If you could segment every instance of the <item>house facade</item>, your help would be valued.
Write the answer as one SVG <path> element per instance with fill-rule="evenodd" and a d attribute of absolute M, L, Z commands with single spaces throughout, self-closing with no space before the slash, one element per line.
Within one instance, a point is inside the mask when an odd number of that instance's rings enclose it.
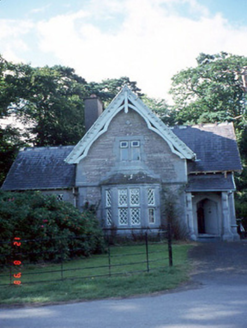
<path fill-rule="evenodd" d="M 192 240 L 196 240 L 202 237 L 218 237 L 228 241 L 238 239 L 236 224 L 234 201 L 234 172 L 242 170 L 233 125 L 228 123 L 197 126 L 185 126 L 169 128 L 132 92 L 125 86 L 104 111 L 101 102 L 96 98 L 87 99 L 85 105 L 85 124 L 88 130 L 76 146 L 30 148 L 19 153 L 2 187 L 5 190 L 40 190 L 45 193 L 53 193 L 61 200 L 69 201 L 81 210 L 85 204 L 94 205 L 97 210 L 97 214 L 102 226 L 109 228 L 114 227 L 123 231 L 139 228 L 158 228 L 167 226 L 166 207 L 175 205 L 177 212 L 177 219 L 182 228 L 186 229 Z M 169 205 L 167 198 L 174 203 Z"/>

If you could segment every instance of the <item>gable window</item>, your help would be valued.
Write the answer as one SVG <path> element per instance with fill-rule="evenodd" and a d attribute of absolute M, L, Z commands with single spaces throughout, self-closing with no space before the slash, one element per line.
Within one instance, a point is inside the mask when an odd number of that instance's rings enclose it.
<path fill-rule="evenodd" d="M 121 161 L 127 161 L 129 158 L 129 142 L 127 141 L 120 141 L 120 157 Z"/>
<path fill-rule="evenodd" d="M 121 140 L 119 144 L 120 150 L 120 160 L 123 161 L 138 161 L 141 159 L 140 142 L 139 140 L 125 141 L 127 140 Z"/>

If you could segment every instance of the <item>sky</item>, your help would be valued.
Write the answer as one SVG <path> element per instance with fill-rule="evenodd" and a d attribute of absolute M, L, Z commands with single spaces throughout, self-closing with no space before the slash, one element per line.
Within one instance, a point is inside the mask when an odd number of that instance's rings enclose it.
<path fill-rule="evenodd" d="M 68 66 L 74 68 L 77 74 L 85 78 L 87 82 L 98 82 L 108 78 L 118 78 L 125 76 L 136 82 L 138 87 L 150 97 L 161 98 L 171 101 L 171 97 L 168 93 L 171 86 L 171 77 L 183 69 L 196 66 L 196 59 L 200 53 L 215 54 L 223 51 L 237 55 L 247 56 L 247 0 L 41 0 L 0 0 L 0 54 L 8 61 L 28 63 L 35 67 L 59 65 Z"/>

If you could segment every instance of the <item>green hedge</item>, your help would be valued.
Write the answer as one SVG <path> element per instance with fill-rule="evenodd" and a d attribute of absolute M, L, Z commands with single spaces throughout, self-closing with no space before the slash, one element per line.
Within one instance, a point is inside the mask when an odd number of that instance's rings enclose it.
<path fill-rule="evenodd" d="M 99 253 L 104 251 L 104 241 L 103 234 L 98 221 L 94 213 L 90 210 L 86 210 L 82 213 L 77 210 L 74 206 L 66 202 L 57 201 L 54 195 L 44 195 L 39 192 L 31 192 L 13 193 L 0 191 L 0 255 L 0 264 L 6 264 L 8 261 L 7 253 L 11 253 L 11 243 L 7 243 L 16 237 L 21 238 L 22 242 L 20 249 L 22 253 L 22 257 L 27 261 L 33 262 L 59 259 L 61 255 L 66 258 L 83 255 L 88 256 L 94 253 Z M 32 240 L 32 242 L 25 242 L 25 240 Z"/>

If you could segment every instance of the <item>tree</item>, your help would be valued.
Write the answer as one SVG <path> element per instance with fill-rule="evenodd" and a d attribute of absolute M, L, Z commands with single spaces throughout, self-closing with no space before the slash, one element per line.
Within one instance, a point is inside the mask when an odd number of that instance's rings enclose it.
<path fill-rule="evenodd" d="M 25 69 L 25 65 L 15 65 L 11 78 L 11 84 L 12 90 L 16 89 L 18 93 L 14 102 L 12 102 L 11 107 L 15 114 L 24 124 L 28 124 L 29 138 L 27 141 L 32 143 L 37 146 L 68 144 L 74 144 L 80 139 L 84 132 L 84 108 L 83 99 L 87 94 L 85 89 L 86 81 L 82 78 L 75 74 L 72 68 L 59 66 L 38 68 L 27 67 L 20 77 L 19 68 Z"/>
<path fill-rule="evenodd" d="M 143 96 L 140 89 L 137 86 L 137 82 L 133 81 L 132 81 L 127 77 L 122 77 L 118 79 L 108 79 L 104 80 L 100 83 L 92 82 L 88 84 L 88 91 L 90 91 L 92 95 L 93 94 L 97 95 L 104 103 L 105 107 L 110 103 L 113 99 L 121 90 L 124 85 L 126 85 L 134 92 L 140 97 Z"/>
<path fill-rule="evenodd" d="M 47 67 L 49 66 L 34 68 L 27 64 L 20 63 L 16 64 L 7 61 L 0 56 L 0 104 L 1 114 L 0 118 L 6 118 L 13 116 L 24 125 L 25 129 L 13 128 L 9 125 L 8 128 L 0 128 L 0 154 L 4 158 L 0 163 L 0 167 L 4 168 L 0 177 L 1 184 L 19 148 L 25 146 L 31 145 L 36 146 L 50 146 L 76 144 L 83 136 L 85 132 L 84 123 L 84 103 L 83 99 L 95 93 L 104 103 L 105 107 L 109 104 L 125 84 L 134 92 L 137 93 L 139 97 L 143 97 L 144 102 L 167 123 L 171 123 L 170 111 L 167 104 L 163 99 L 159 100 L 149 98 L 141 93 L 141 89 L 137 87 L 137 83 L 131 80 L 127 77 L 122 77 L 118 79 L 106 79 L 99 83 L 93 82 L 87 83 L 84 78 L 78 76 L 72 68 L 60 66 Z"/>
<path fill-rule="evenodd" d="M 21 130 L 17 127 L 13 127 L 9 124 L 7 120 L 12 113 L 11 108 L 11 103 L 16 100 L 16 91 L 8 80 L 12 77 L 11 72 L 10 65 L 0 54 L 0 117 L 1 121 L 0 126 L 0 185 L 1 185 L 20 147 L 24 146 L 25 142 L 21 138 Z"/>
<path fill-rule="evenodd" d="M 23 142 L 20 138 L 20 133 L 18 129 L 13 128 L 7 125 L 4 129 L 0 127 L 0 185 L 2 184 L 17 154 L 20 147 L 24 146 Z"/>
<path fill-rule="evenodd" d="M 143 95 L 141 98 L 144 103 L 167 125 L 172 126 L 175 124 L 175 118 L 176 114 L 175 111 L 172 111 L 171 106 L 168 105 L 165 99 L 161 99 L 151 98 L 146 95 Z"/>
<path fill-rule="evenodd" d="M 197 67 L 184 70 L 175 75 L 172 79 L 172 87 L 170 91 L 173 97 L 175 103 L 173 109 L 176 114 L 176 120 L 178 124 L 189 123 L 196 123 L 217 122 L 230 121 L 234 122 L 235 129 L 243 166 L 243 171 L 241 175 L 236 174 L 237 190 L 236 208 L 238 216 L 246 216 L 247 184 L 247 142 L 246 105 L 247 83 L 247 57 L 238 56 L 222 52 L 215 55 L 204 54 L 200 54 L 197 60 Z M 246 219 L 246 227 L 247 225 L 247 217 Z"/>
<path fill-rule="evenodd" d="M 174 100 L 174 110 L 177 113 L 176 118 L 178 123 L 182 124 L 187 122 L 192 123 L 199 123 L 221 121 L 233 121 L 239 118 L 245 119 L 245 94 L 242 81 L 242 70 L 247 64 L 247 57 L 233 55 L 222 52 L 216 55 L 200 54 L 197 60 L 197 67 L 184 70 L 175 75 L 172 79 L 172 87 L 170 91 Z"/>

